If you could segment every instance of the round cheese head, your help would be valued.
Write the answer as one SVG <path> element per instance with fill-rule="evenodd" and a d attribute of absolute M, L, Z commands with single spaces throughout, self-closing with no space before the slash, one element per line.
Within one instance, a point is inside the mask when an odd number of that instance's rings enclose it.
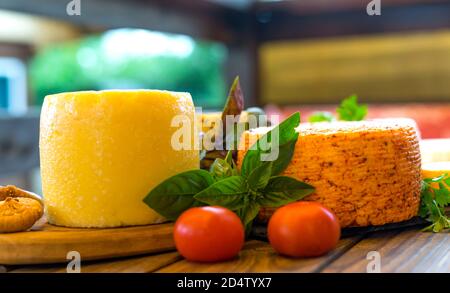
<path fill-rule="evenodd" d="M 194 107 L 190 94 L 151 90 L 135 90 L 131 91 L 94 91 L 67 93 L 47 96 L 44 102 L 41 117 L 40 147 L 42 183 L 47 219 L 53 224 L 71 227 L 113 227 L 157 223 L 165 220 L 142 202 L 151 189 L 164 180 L 178 173 L 199 167 L 199 152 L 194 147 L 178 150 L 172 146 L 172 135 L 180 128 L 172 127 L 173 118 L 180 115 L 191 125 L 185 138 L 194 140 Z"/>
<path fill-rule="evenodd" d="M 417 215 L 420 202 L 421 180 L 421 163 L 417 129 L 415 122 L 409 119 L 378 119 L 367 121 L 341 122 L 303 123 L 297 128 L 299 136 L 291 162 L 282 174 L 309 183 L 315 187 L 315 192 L 304 199 L 306 200 L 317 201 L 329 208 L 336 214 L 342 227 L 380 225 L 408 220 Z M 238 166 L 241 165 L 247 149 L 261 136 L 270 129 L 267 128 L 249 130 L 243 135 L 241 149 L 238 153 Z M 260 220 L 266 220 L 273 214 L 274 208 L 263 208 L 260 214 Z"/>

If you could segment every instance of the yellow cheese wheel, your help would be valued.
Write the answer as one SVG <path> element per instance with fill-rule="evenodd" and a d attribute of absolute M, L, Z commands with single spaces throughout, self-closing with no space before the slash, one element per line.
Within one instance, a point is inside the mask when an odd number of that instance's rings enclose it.
<path fill-rule="evenodd" d="M 441 162 L 436 162 L 426 163 L 422 164 L 422 177 L 425 178 L 434 178 L 439 177 L 444 174 L 446 174 L 450 177 L 450 161 L 445 161 Z M 432 183 L 432 187 L 439 188 L 439 184 L 437 183 Z"/>
<path fill-rule="evenodd" d="M 450 139 L 425 139 L 420 141 L 421 154 L 422 158 L 422 163 L 450 161 Z"/>
<path fill-rule="evenodd" d="M 111 227 L 149 224 L 164 221 L 162 217 L 143 203 L 143 199 L 151 189 L 167 178 L 180 172 L 199 167 L 199 150 L 175 150 L 171 144 L 171 136 L 178 128 L 171 127 L 172 118 L 178 115 L 186 115 L 193 126 L 195 109 L 190 94 L 151 90 L 131 91 L 93 91 L 57 94 L 46 97 L 42 111 L 40 141 L 42 184 L 47 218 L 51 224 L 73 227 Z"/>

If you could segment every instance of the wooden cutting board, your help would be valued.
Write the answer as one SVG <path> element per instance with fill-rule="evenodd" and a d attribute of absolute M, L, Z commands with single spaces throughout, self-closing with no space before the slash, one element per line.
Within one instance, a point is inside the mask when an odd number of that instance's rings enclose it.
<path fill-rule="evenodd" d="M 6 234 L 0 234 L 0 264 L 9 265 L 54 263 L 69 262 L 66 257 L 70 251 L 76 251 L 80 253 L 81 261 L 105 259 L 151 253 L 158 253 L 175 249 L 172 233 L 174 228 L 172 223 L 120 228 L 98 229 L 64 228 L 48 224 L 45 219 L 41 219 L 30 231 Z"/>

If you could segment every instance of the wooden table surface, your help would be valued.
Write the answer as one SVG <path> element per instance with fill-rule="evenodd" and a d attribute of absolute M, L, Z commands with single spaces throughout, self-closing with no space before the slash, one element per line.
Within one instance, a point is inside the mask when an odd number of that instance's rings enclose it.
<path fill-rule="evenodd" d="M 193 263 L 185 260 L 175 251 L 171 251 L 159 254 L 139 256 L 120 259 L 89 262 L 81 262 L 81 272 L 138 272 L 142 273 L 155 272 L 363 272 L 367 272 L 367 267 L 372 259 L 368 259 L 368 252 L 375 251 L 379 253 L 381 262 L 381 272 L 450 272 L 450 234 L 421 232 L 419 228 L 413 227 L 392 231 L 372 232 L 340 240 L 337 248 L 325 256 L 305 259 L 293 259 L 277 255 L 267 242 L 258 240 L 248 241 L 237 259 L 225 262 L 210 264 Z M 0 266 L 0 272 L 62 272 L 66 272 L 66 264 L 55 264 L 57 265 L 23 266 Z"/>

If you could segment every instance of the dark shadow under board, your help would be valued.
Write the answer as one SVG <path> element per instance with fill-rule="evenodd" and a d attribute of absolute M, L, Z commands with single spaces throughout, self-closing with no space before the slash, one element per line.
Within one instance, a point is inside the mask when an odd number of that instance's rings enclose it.
<path fill-rule="evenodd" d="M 423 219 L 419 217 L 415 217 L 409 220 L 397 223 L 392 223 L 380 226 L 359 227 L 355 227 L 343 228 L 341 232 L 341 238 L 345 238 L 373 232 L 394 230 L 399 229 L 416 226 L 421 226 L 426 227 L 429 223 Z M 254 224 L 251 234 L 251 238 L 260 239 L 267 240 L 267 225 L 263 224 Z"/>

